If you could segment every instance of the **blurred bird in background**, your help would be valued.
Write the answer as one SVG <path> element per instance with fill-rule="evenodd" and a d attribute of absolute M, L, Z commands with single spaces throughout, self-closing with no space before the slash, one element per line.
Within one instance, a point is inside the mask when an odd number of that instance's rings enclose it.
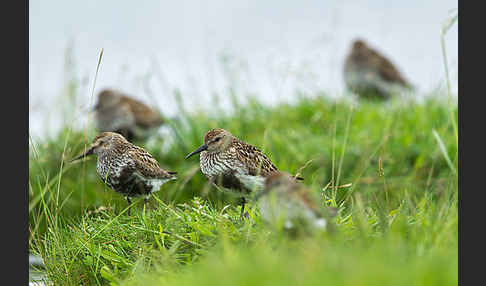
<path fill-rule="evenodd" d="M 403 76 L 390 60 L 385 57 L 375 50 L 371 48 L 362 39 L 358 39 L 353 42 L 351 51 L 345 59 L 344 70 L 344 78 L 347 88 L 361 97 L 366 98 L 388 99 L 395 94 L 408 90 L 413 90 L 412 86 Z"/>
<path fill-rule="evenodd" d="M 95 114 L 95 120 L 96 128 L 101 132 L 115 132 L 124 136 L 128 141 L 139 140 L 143 140 L 155 132 L 157 128 L 163 124 L 164 120 L 158 112 L 145 104 L 126 95 L 118 91 L 111 89 L 103 89 L 98 95 L 98 100 L 94 108 Z"/>

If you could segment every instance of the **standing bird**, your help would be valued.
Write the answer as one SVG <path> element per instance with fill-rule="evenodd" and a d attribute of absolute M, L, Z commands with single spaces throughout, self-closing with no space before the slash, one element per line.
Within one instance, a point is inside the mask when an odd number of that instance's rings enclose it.
<path fill-rule="evenodd" d="M 396 93 L 405 89 L 412 90 L 413 88 L 405 78 L 401 74 L 395 66 L 389 60 L 373 49 L 368 46 L 363 40 L 358 39 L 353 42 L 351 53 L 346 58 L 344 66 L 344 79 L 347 86 L 350 90 L 365 98 L 375 98 L 386 99 L 390 98 L 392 94 Z"/>
<path fill-rule="evenodd" d="M 265 179 L 265 188 L 254 197 L 259 201 L 259 205 L 260 214 L 264 221 L 274 226 L 282 224 L 285 229 L 290 230 L 295 230 L 301 226 L 312 231 L 316 229 L 325 230 L 327 225 L 326 214 L 323 208 L 318 206 L 317 199 L 313 193 L 302 185 L 296 182 L 293 176 L 286 173 L 280 172 L 276 172 Z"/>
<path fill-rule="evenodd" d="M 98 174 L 105 183 L 116 192 L 123 194 L 130 205 L 131 203 L 131 198 L 142 195 L 146 197 L 143 203 L 147 203 L 152 193 L 158 191 L 162 184 L 170 180 L 176 179 L 176 172 L 171 172 L 163 170 L 155 159 L 147 152 L 143 149 L 127 141 L 122 135 L 112 132 L 103 132 L 94 138 L 93 142 L 89 148 L 82 154 L 71 160 L 71 162 L 93 154 L 97 154 L 97 163 L 96 168 Z M 128 210 L 128 215 L 130 214 L 130 210 Z"/>
<path fill-rule="evenodd" d="M 158 127 L 163 124 L 164 120 L 156 111 L 143 103 L 114 90 L 108 89 L 104 89 L 98 95 L 98 101 L 94 108 L 96 125 L 97 129 L 101 132 L 116 132 L 121 134 L 129 141 L 136 139 L 144 139 Z"/>
<path fill-rule="evenodd" d="M 242 219 L 244 214 L 244 209 L 246 201 L 245 197 L 253 191 L 263 189 L 265 178 L 278 171 L 276 167 L 268 157 L 257 148 L 235 137 L 229 132 L 223 129 L 212 129 L 205 134 L 204 139 L 204 144 L 194 151 L 185 157 L 187 159 L 195 154 L 200 153 L 200 163 L 201 171 L 210 182 L 223 187 L 237 194 L 241 197 L 241 208 L 240 219 Z"/>

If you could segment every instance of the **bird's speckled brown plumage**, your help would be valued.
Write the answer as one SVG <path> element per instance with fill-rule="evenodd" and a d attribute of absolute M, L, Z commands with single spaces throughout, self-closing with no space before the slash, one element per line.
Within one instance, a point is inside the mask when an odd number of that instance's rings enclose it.
<path fill-rule="evenodd" d="M 200 166 L 202 172 L 210 182 L 234 192 L 242 197 L 242 215 L 245 202 L 245 196 L 254 190 L 263 189 L 264 179 L 279 170 L 265 154 L 255 147 L 237 138 L 227 131 L 219 128 L 208 131 L 204 137 L 204 144 L 198 149 L 187 156 L 187 158 L 195 154 L 200 153 Z"/>
<path fill-rule="evenodd" d="M 156 128 L 163 124 L 164 120 L 156 111 L 143 103 L 134 99 L 115 90 L 109 89 L 104 89 L 98 95 L 98 100 L 95 109 L 95 116 L 97 129 L 103 132 L 107 131 L 120 133 L 126 137 L 129 142 L 133 139 L 142 139 L 146 137 Z"/>
<path fill-rule="evenodd" d="M 398 91 L 399 88 L 412 89 L 412 87 L 390 60 L 385 57 L 375 50 L 371 48 L 362 40 L 358 39 L 353 42 L 352 48 L 350 53 L 346 58 L 344 66 L 344 77 L 347 87 L 361 96 L 366 97 L 376 97 L 386 99 L 390 97 L 392 93 Z"/>
<path fill-rule="evenodd" d="M 152 193 L 158 191 L 161 185 L 170 180 L 175 179 L 176 172 L 168 172 L 161 168 L 156 160 L 145 150 L 127 141 L 122 135 L 112 132 L 103 132 L 94 138 L 93 142 L 88 150 L 79 156 L 73 159 L 73 161 L 92 154 L 97 154 L 97 172 L 101 179 L 111 188 L 115 191 L 125 196 L 129 204 L 131 197 L 143 195 L 146 202 Z"/>
<path fill-rule="evenodd" d="M 224 178 L 221 186 L 241 192 L 249 193 L 251 189 L 249 184 L 242 181 L 239 175 L 247 175 L 257 177 L 265 177 L 278 170 L 276 167 L 266 155 L 254 146 L 240 140 L 224 129 L 212 129 L 204 136 L 204 142 L 210 150 L 202 151 L 200 155 L 200 165 L 203 173 L 211 182 L 217 182 L 219 175 Z"/>

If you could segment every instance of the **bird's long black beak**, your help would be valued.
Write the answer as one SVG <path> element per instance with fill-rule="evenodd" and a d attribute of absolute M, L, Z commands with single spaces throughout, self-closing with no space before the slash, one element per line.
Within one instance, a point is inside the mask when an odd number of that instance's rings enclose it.
<path fill-rule="evenodd" d="M 70 163 L 77 160 L 93 154 L 94 153 L 93 150 L 94 152 L 94 147 L 89 148 L 85 153 L 84 153 L 74 158 L 69 161 Z"/>
<path fill-rule="evenodd" d="M 187 159 L 195 154 L 199 153 L 207 149 L 207 146 L 208 145 L 204 144 L 198 148 L 197 149 L 186 156 L 185 159 Z"/>

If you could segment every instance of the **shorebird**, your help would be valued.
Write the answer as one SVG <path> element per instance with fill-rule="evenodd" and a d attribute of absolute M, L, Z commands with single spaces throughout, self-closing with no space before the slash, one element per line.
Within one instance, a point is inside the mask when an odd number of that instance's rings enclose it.
<path fill-rule="evenodd" d="M 327 225 L 326 213 L 322 207 L 320 207 L 314 194 L 304 186 L 300 184 L 289 174 L 282 172 L 275 172 L 265 179 L 265 185 L 264 189 L 255 195 L 254 199 L 259 201 L 258 205 L 261 217 L 268 223 L 273 226 L 277 226 L 283 224 L 284 229 L 291 230 L 300 227 L 309 227 L 308 229 L 313 230 L 318 229 L 325 230 Z"/>
<path fill-rule="evenodd" d="M 241 197 L 241 208 L 240 219 L 243 219 L 246 198 L 253 190 L 259 190 L 263 188 L 265 178 L 278 171 L 276 166 L 272 162 L 265 154 L 255 147 L 237 138 L 227 131 L 219 128 L 208 131 L 204 137 L 204 144 L 189 154 L 185 157 L 186 159 L 200 152 L 200 163 L 201 171 L 210 182 L 218 186 L 220 186 Z M 303 180 L 299 177 L 295 179 Z"/>
<path fill-rule="evenodd" d="M 144 203 L 146 204 L 152 193 L 158 191 L 165 182 L 176 179 L 176 172 L 166 171 L 160 167 L 157 161 L 145 150 L 127 141 L 122 135 L 112 132 L 104 132 L 95 137 L 90 147 L 82 154 L 71 160 L 71 162 L 93 154 L 97 155 L 97 161 L 96 170 L 101 179 L 112 189 L 116 192 L 124 195 L 128 203 L 131 204 L 131 198 L 142 195 L 145 196 Z M 128 210 L 128 215 L 130 214 L 130 210 Z"/>
<path fill-rule="evenodd" d="M 98 101 L 94 108 L 96 125 L 97 129 L 101 132 L 116 132 L 121 134 L 129 141 L 136 139 L 144 139 L 154 131 L 158 127 L 163 124 L 164 120 L 156 111 L 143 103 L 112 89 L 104 89 L 98 95 Z"/>
<path fill-rule="evenodd" d="M 361 39 L 358 39 L 353 42 L 351 51 L 345 60 L 344 69 L 344 75 L 345 83 L 350 90 L 365 98 L 373 98 L 388 99 L 395 93 L 408 89 L 409 90 L 413 89 L 410 83 L 405 79 L 392 62 L 375 50 L 371 48 Z"/>

